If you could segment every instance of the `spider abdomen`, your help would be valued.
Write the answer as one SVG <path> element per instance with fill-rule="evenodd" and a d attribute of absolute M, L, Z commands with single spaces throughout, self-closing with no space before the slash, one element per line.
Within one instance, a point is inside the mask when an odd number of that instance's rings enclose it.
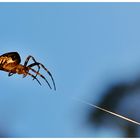
<path fill-rule="evenodd" d="M 21 59 L 18 53 L 16 52 L 8 52 L 10 53 L 6 53 L 0 56 L 0 65 L 2 61 L 7 61 L 7 63 L 11 63 L 16 62 L 18 64 L 20 64 L 21 60 Z"/>
<path fill-rule="evenodd" d="M 15 62 L 11 59 L 13 58 L 4 57 L 0 57 L 0 65 L 9 64 L 7 63 L 12 63 Z"/>

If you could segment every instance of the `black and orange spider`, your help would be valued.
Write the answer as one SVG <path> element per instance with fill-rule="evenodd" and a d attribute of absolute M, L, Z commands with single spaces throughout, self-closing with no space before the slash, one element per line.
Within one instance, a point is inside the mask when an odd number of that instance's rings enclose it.
<path fill-rule="evenodd" d="M 24 65 L 20 64 L 21 60 L 20 55 L 16 52 L 9 52 L 7 53 L 6 53 L 0 56 L 0 70 L 4 71 L 9 72 L 8 76 L 12 76 L 12 75 L 17 73 L 18 74 L 23 74 L 23 78 L 27 76 L 27 75 L 31 75 L 29 76 L 33 77 L 33 81 L 35 78 L 40 85 L 41 85 L 40 81 L 37 78 L 38 75 L 44 79 L 47 83 L 50 88 L 51 90 L 52 88 L 47 80 L 43 75 L 39 73 L 40 67 L 42 67 L 46 72 L 47 70 L 47 72 L 51 78 L 53 82 L 54 88 L 55 91 L 56 89 L 56 88 L 54 80 L 51 73 L 48 70 L 44 65 L 36 61 L 34 57 L 30 55 L 27 57 L 24 63 Z M 27 65 L 30 59 L 31 58 L 34 62 L 34 63 Z M 35 70 L 31 67 L 33 67 L 36 66 L 38 67 L 38 71 Z M 36 74 L 37 75 L 34 75 L 29 72 L 30 70 Z"/>

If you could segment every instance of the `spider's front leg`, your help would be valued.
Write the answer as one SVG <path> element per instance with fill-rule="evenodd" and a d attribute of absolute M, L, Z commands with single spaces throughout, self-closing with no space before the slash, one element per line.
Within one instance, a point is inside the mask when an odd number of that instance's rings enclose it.
<path fill-rule="evenodd" d="M 40 85 L 41 85 L 40 81 L 32 74 L 28 72 L 28 76 L 29 74 L 32 78 L 33 77 L 34 80 L 35 78 Z"/>
<path fill-rule="evenodd" d="M 48 73 L 52 80 L 54 87 L 55 91 L 56 89 L 56 88 L 54 80 L 52 74 L 50 72 L 43 64 L 37 62 L 29 65 L 28 64 L 28 68 L 29 66 L 30 68 L 37 65 L 38 66 L 40 66 Z M 38 75 L 37 72 L 36 75 Z M 38 71 L 38 73 L 39 73 L 39 72 Z M 43 77 L 43 79 L 44 79 L 44 78 Z"/>
<path fill-rule="evenodd" d="M 50 88 L 51 89 L 52 89 L 47 79 L 41 74 L 35 70 L 30 67 L 28 67 L 29 69 L 44 79 L 47 83 Z M 30 75 L 35 79 L 37 79 L 34 75 Z M 30 73 L 29 72 L 29 74 L 30 74 Z"/>
<path fill-rule="evenodd" d="M 31 58 L 34 62 L 33 64 L 36 63 L 38 63 L 33 56 L 29 55 L 26 59 L 24 63 L 24 65 L 26 68 L 28 63 Z M 38 71 L 39 73 L 40 67 L 39 65 L 35 65 L 38 67 L 37 73 Z M 36 66 L 31 64 L 30 65 L 27 66 L 29 67 L 31 67 Z M 34 76 L 37 77 L 37 74 Z M 27 75 L 22 76 L 25 77 Z M 34 77 L 33 80 L 35 79 Z"/>

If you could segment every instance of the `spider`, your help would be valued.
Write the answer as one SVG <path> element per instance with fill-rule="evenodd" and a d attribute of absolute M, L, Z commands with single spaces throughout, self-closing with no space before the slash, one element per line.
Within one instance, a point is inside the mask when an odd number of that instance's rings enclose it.
<path fill-rule="evenodd" d="M 0 55 L 0 70 L 5 71 L 9 73 L 8 76 L 12 76 L 12 75 L 17 73 L 18 74 L 23 74 L 23 78 L 27 76 L 28 75 L 32 77 L 33 79 L 34 81 L 34 79 L 41 85 L 40 81 L 37 78 L 38 75 L 46 81 L 50 89 L 52 89 L 52 88 L 47 80 L 43 75 L 39 73 L 40 67 L 41 67 L 48 73 L 52 80 L 54 88 L 55 91 L 56 89 L 56 88 L 54 80 L 51 73 L 49 71 L 44 65 L 36 61 L 34 57 L 30 55 L 27 57 L 24 63 L 24 65 L 20 64 L 21 60 L 20 55 L 16 52 L 9 52 L 7 53 L 6 53 L 2 55 Z M 27 65 L 30 59 L 34 60 L 33 61 L 33 63 L 28 65 Z M 39 67 L 37 71 L 32 68 L 35 66 Z M 30 71 L 31 71 L 37 75 L 35 75 L 31 74 Z"/>

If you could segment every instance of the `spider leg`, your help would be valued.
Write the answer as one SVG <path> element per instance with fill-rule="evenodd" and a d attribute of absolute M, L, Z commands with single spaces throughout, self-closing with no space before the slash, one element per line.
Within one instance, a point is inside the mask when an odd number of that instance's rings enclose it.
<path fill-rule="evenodd" d="M 45 80 L 50 88 L 51 89 L 52 89 L 49 83 L 45 77 L 41 74 L 35 70 L 30 67 L 28 67 L 28 68 L 41 77 Z M 33 78 L 37 79 L 35 76 Z"/>
<path fill-rule="evenodd" d="M 27 66 L 28 61 L 29 63 L 29 61 L 31 57 L 34 62 L 35 62 L 37 61 L 33 58 L 35 57 L 32 57 L 30 54 L 26 59 L 24 63 L 24 66 Z"/>
<path fill-rule="evenodd" d="M 29 55 L 26 59 L 24 63 L 25 68 L 26 67 L 28 62 L 29 62 L 30 58 L 35 62 L 33 63 L 37 63 L 37 62 L 33 56 Z M 38 68 L 38 71 L 36 72 L 39 72 L 40 68 L 39 64 L 38 66 L 37 64 Z M 33 66 L 30 66 L 31 64 L 28 66 L 31 67 Z M 35 77 L 37 77 L 37 73 L 36 76 Z M 34 80 L 35 78 L 32 79 Z"/>
<path fill-rule="evenodd" d="M 29 67 L 32 67 L 36 65 L 41 66 L 46 72 L 47 70 L 47 72 L 51 78 L 53 82 L 54 88 L 56 91 L 56 88 L 54 80 L 52 75 L 47 68 L 44 68 L 46 67 L 42 64 L 37 62 L 36 63 L 30 64 Z"/>
<path fill-rule="evenodd" d="M 39 84 L 41 85 L 40 81 L 32 74 L 28 72 L 28 76 L 29 75 L 35 79 L 36 79 Z"/>
<path fill-rule="evenodd" d="M 50 72 L 43 64 L 39 63 L 42 67 L 43 69 L 47 71 L 47 72 L 51 78 L 53 82 L 54 88 L 56 91 L 56 88 L 54 80 L 52 74 Z"/>
<path fill-rule="evenodd" d="M 9 76 L 11 76 L 16 73 L 9 72 L 8 75 Z"/>
<path fill-rule="evenodd" d="M 38 66 L 38 68 L 37 72 L 39 72 L 40 68 L 40 66 L 35 64 L 38 62 L 34 62 L 36 63 L 33 63 L 27 66 L 29 67 Z M 35 76 L 36 78 L 38 74 L 36 74 Z M 34 77 L 33 80 L 35 79 Z"/>

